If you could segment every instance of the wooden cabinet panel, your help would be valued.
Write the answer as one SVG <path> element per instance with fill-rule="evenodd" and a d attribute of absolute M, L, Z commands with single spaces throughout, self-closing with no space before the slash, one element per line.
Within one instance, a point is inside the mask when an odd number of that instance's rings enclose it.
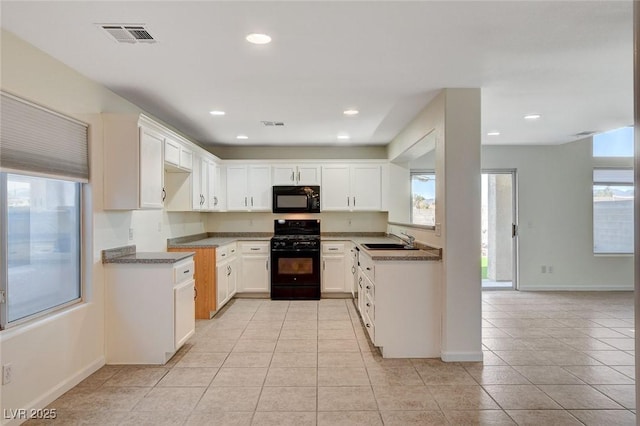
<path fill-rule="evenodd" d="M 196 289 L 195 312 L 195 318 L 200 319 L 210 319 L 216 311 L 217 304 L 216 285 L 216 257 L 215 248 L 170 248 L 166 251 L 175 252 L 195 252 L 194 260 L 195 264 L 195 285 Z"/>

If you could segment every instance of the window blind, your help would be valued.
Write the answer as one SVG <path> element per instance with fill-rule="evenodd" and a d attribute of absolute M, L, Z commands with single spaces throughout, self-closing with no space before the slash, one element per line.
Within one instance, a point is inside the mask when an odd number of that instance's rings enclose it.
<path fill-rule="evenodd" d="M 625 184 L 633 184 L 634 176 L 633 177 L 634 169 L 593 169 L 593 180 L 594 184 L 606 185 Z"/>
<path fill-rule="evenodd" d="M 84 124 L 0 91 L 0 168 L 4 171 L 35 173 L 56 177 L 65 178 L 80 182 L 87 182 L 89 177 L 88 156 L 88 127 Z"/>

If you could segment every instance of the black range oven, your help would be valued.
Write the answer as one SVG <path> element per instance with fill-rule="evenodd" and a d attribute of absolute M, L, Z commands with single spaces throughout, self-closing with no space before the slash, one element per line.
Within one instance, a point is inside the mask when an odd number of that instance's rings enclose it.
<path fill-rule="evenodd" d="M 274 220 L 274 236 L 271 240 L 271 299 L 293 299 L 316 300 L 320 299 L 320 220 Z"/>

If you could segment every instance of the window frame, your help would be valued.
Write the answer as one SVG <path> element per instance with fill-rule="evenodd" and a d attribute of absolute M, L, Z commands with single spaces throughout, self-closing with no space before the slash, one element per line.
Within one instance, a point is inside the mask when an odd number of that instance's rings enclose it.
<path fill-rule="evenodd" d="M 410 215 L 409 219 L 409 223 L 411 226 L 418 227 L 424 229 L 435 230 L 436 228 L 435 224 L 439 222 L 438 221 L 436 215 L 437 211 L 435 210 L 435 206 L 437 202 L 437 192 L 434 192 L 434 225 L 429 225 L 414 223 L 413 220 L 413 199 L 414 194 L 412 188 L 412 181 L 414 175 L 424 174 L 428 174 L 433 175 L 434 182 L 436 182 L 436 171 L 433 169 L 411 169 L 409 175 L 410 194 L 409 201 L 409 211 Z"/>
<path fill-rule="evenodd" d="M 617 186 L 628 187 L 634 189 L 633 195 L 635 200 L 636 194 L 634 183 L 633 181 L 629 182 L 597 181 L 595 180 L 593 175 L 596 170 L 623 170 L 627 171 L 629 170 L 633 173 L 634 169 L 633 166 L 621 166 L 617 167 L 607 166 L 596 166 L 592 168 L 591 197 L 592 224 L 591 228 L 592 236 L 592 252 L 594 256 L 603 257 L 612 257 L 616 256 L 618 257 L 633 256 L 635 251 L 635 240 L 634 242 L 634 246 L 631 252 L 602 252 L 596 251 L 595 230 L 595 212 L 594 189 L 597 186 Z M 635 209 L 635 202 L 634 202 L 633 208 Z"/>
<path fill-rule="evenodd" d="M 9 322 L 7 317 L 8 305 L 6 298 L 8 287 L 8 206 L 5 202 L 7 208 L 0 208 L 0 290 L 3 296 L 0 305 L 0 332 L 11 329 L 60 312 L 85 301 L 86 263 L 85 210 L 84 196 L 86 183 L 78 181 L 72 178 L 53 175 L 49 176 L 38 173 L 7 171 L 0 170 L 0 200 L 6 201 L 8 196 L 7 187 L 8 175 L 12 174 L 35 178 L 53 179 L 77 184 L 78 220 L 77 229 L 78 235 L 78 289 L 79 293 L 78 297 L 57 305 Z"/>

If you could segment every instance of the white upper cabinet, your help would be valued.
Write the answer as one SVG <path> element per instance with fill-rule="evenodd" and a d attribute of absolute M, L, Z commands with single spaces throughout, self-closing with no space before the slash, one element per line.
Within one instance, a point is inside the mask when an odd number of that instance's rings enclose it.
<path fill-rule="evenodd" d="M 165 135 L 159 125 L 143 115 L 121 114 L 103 114 L 104 134 L 104 210 L 113 210 L 162 209 L 165 194 L 164 187 L 164 151 Z"/>
<path fill-rule="evenodd" d="M 227 191 L 227 209 L 230 211 L 270 211 L 272 207 L 271 204 L 271 167 L 268 165 L 264 166 L 260 165 L 226 165 Z"/>
<path fill-rule="evenodd" d="M 164 145 L 164 155 L 165 169 L 168 171 L 182 171 L 187 172 L 192 170 L 193 158 L 193 152 L 181 143 L 169 138 L 165 138 Z"/>
<path fill-rule="evenodd" d="M 382 182 L 383 176 L 381 164 L 335 164 L 322 166 L 321 202 L 323 211 L 382 211 Z"/>
<path fill-rule="evenodd" d="M 314 164 L 279 163 L 272 166 L 273 176 L 273 185 L 290 185 L 294 186 L 305 185 L 320 185 L 321 166 Z"/>

